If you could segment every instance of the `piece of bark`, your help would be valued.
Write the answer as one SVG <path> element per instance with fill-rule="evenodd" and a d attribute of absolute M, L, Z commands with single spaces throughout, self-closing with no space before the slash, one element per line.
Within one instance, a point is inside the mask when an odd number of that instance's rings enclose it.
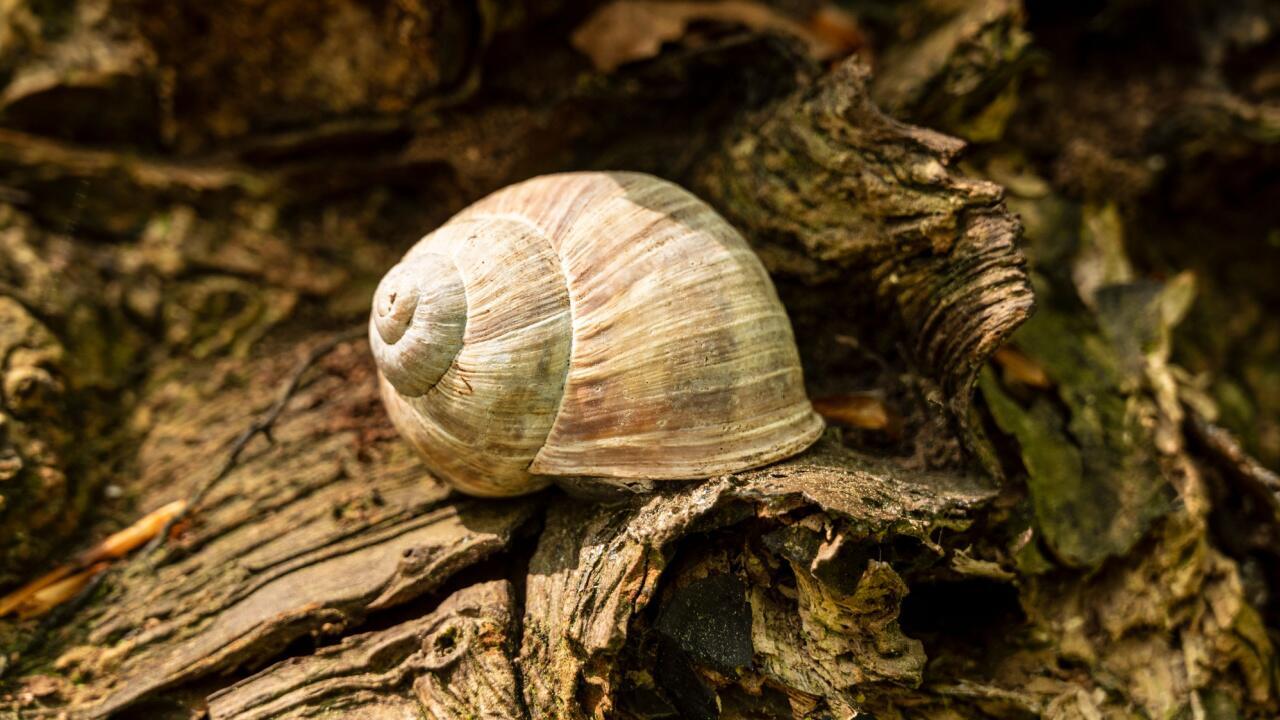
<path fill-rule="evenodd" d="M 890 115 L 952 133 L 974 142 L 998 141 L 1017 103 L 1018 75 L 1031 38 L 1024 28 L 1025 18 L 1021 0 L 979 0 L 942 8 L 948 14 L 924 32 L 913 26 L 922 23 L 917 7 L 908 22 L 915 34 L 894 43 L 878 58 L 872 90 L 876 102 Z"/>
<path fill-rule="evenodd" d="M 316 368 L 271 430 L 272 444 L 254 441 L 239 466 L 210 492 L 175 531 L 163 556 L 138 554 L 111 576 L 97 603 L 52 639 L 44 654 L 62 653 L 57 666 L 81 679 L 68 703 L 76 717 L 105 717 L 167 687 L 244 664 L 261 663 L 297 637 L 335 635 L 377 610 L 403 603 L 440 585 L 456 571 L 504 548 L 537 507 L 537 500 L 486 502 L 460 498 L 430 479 L 410 450 L 400 443 L 381 409 L 366 348 L 362 342 L 340 347 Z M 248 427 L 263 396 L 270 396 L 299 356 L 292 351 L 261 359 L 240 372 L 224 362 L 207 385 L 158 386 L 141 411 L 152 427 L 140 457 L 142 502 L 181 496 L 221 462 L 229 437 Z"/>
<path fill-rule="evenodd" d="M 525 718 L 512 660 L 516 643 L 514 605 L 508 582 L 494 581 L 466 587 L 445 599 L 433 612 L 385 630 L 347 637 L 338 645 L 322 649 L 315 654 L 284 661 L 209 697 L 209 713 L 212 720 L 245 720 L 323 717 L 334 714 L 378 720 L 423 717 L 435 720 L 474 718 Z"/>
<path fill-rule="evenodd" d="M 965 177 L 948 167 L 965 144 L 957 139 L 887 118 L 870 100 L 867 68 L 852 58 L 821 79 L 750 118 L 700 169 L 695 186 L 752 241 L 770 270 L 817 282 L 842 275 L 853 296 L 873 296 L 894 314 L 907 333 L 911 358 L 941 384 L 951 412 L 963 423 L 967 422 L 972 388 L 981 365 L 1029 315 L 1033 301 L 1024 258 L 1016 246 L 1021 226 L 1002 202 L 1002 189 L 993 183 Z"/>
<path fill-rule="evenodd" d="M 617 659 L 627 638 L 630 621 L 651 602 L 676 539 L 754 517 L 770 518 L 808 507 L 856 523 L 868 535 L 907 535 L 929 543 L 929 532 L 940 527 L 962 528 L 995 492 L 968 477 L 940 475 L 898 476 L 890 467 L 870 464 L 827 440 L 797 459 L 768 468 L 710 481 L 681 490 L 656 494 L 636 506 L 614 506 L 576 501 L 553 504 L 529 570 L 520 661 L 526 702 L 534 717 L 604 717 L 612 710 L 617 681 Z"/>
<path fill-rule="evenodd" d="M 920 641 L 906 637 L 897 625 L 902 600 L 908 592 L 906 583 L 889 564 L 870 559 L 851 592 L 841 592 L 820 580 L 800 562 L 791 565 L 796 572 L 798 601 L 792 602 L 784 596 L 753 587 L 749 600 L 753 612 L 752 641 L 757 653 L 757 671 L 771 682 L 794 693 L 822 700 L 831 710 L 854 715 L 863 704 L 867 686 L 894 684 L 915 688 L 921 682 L 926 658 Z M 812 567 L 821 566 L 821 558 L 811 558 Z"/>

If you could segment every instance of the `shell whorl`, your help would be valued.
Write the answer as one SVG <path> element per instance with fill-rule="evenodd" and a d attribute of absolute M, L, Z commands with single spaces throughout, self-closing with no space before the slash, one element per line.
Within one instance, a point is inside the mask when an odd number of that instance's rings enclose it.
<path fill-rule="evenodd" d="M 466 291 L 457 267 L 449 257 L 430 253 L 420 253 L 394 266 L 381 281 L 376 291 L 371 316 L 370 341 L 376 361 L 383 375 L 399 394 L 406 397 L 421 396 L 434 386 L 450 367 L 462 346 L 467 319 Z"/>
<path fill-rule="evenodd" d="M 807 448 L 824 428 L 805 395 L 799 359 L 789 321 L 764 268 L 741 236 L 707 205 L 674 184 L 639 173 L 568 173 L 535 178 L 499 191 L 469 207 L 420 241 L 382 282 L 375 297 L 370 333 L 381 377 L 382 396 L 396 428 L 421 452 L 431 473 L 466 492 L 486 496 L 518 495 L 542 488 L 554 477 L 637 479 L 686 479 L 707 477 L 772 463 Z"/>

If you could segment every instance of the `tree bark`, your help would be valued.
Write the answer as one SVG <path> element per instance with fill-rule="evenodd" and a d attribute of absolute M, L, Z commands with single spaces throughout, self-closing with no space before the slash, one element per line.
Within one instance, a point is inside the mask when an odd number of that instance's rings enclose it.
<path fill-rule="evenodd" d="M 1280 266 L 1269 177 L 1278 165 L 1280 15 L 1262 3 L 1116 3 L 1084 11 L 998 0 L 942 4 L 686 3 L 235 2 L 206 8 L 131 0 L 83 0 L 57 5 L 17 1 L 0 19 L 0 590 L 10 590 L 153 509 L 184 498 L 191 504 L 151 547 L 81 570 L 45 617 L 0 619 L 0 717 L 839 718 L 1268 718 L 1280 713 L 1280 533 L 1278 321 L 1264 310 L 1279 299 L 1266 269 Z M 682 183 L 712 204 L 749 239 L 773 275 L 796 329 L 809 389 L 834 426 L 811 451 L 771 467 L 629 495 L 577 482 L 509 501 L 466 498 L 433 481 L 384 416 L 361 327 L 376 280 L 413 241 L 486 192 L 539 173 L 570 169 L 641 169 Z"/>

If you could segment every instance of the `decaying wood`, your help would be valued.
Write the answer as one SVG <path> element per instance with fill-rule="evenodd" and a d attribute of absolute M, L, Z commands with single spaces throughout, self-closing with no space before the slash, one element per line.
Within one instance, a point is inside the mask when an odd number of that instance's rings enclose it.
<path fill-rule="evenodd" d="M 67 413 L 61 369 L 66 359 L 66 348 L 24 303 L 7 296 L 0 296 L 0 407 L 0 481 L 5 484 L 0 507 L 6 515 L 0 523 L 0 560 L 0 578 L 13 583 L 14 573 L 48 550 L 48 541 L 40 537 L 64 532 L 67 515 L 75 515 L 84 500 L 77 497 L 76 484 L 66 473 L 68 451 L 73 439 L 67 428 Z"/>
<path fill-rule="evenodd" d="M 515 609 L 510 586 L 503 580 L 472 585 L 449 596 L 431 613 L 383 631 L 351 636 L 310 656 L 287 660 L 210 697 L 209 715 L 213 720 L 323 717 L 338 714 L 372 720 L 423 717 L 435 720 L 476 717 L 499 719 L 528 717 L 521 704 L 512 657 L 515 644 Z"/>
<path fill-rule="evenodd" d="M 488 717 L 1033 718 L 1274 718 L 1280 709 L 1280 517 L 1274 492 L 1280 421 L 1274 226 L 1279 16 L 1266 2 L 1030 4 L 1010 0 L 844 4 L 843 60 L 814 55 L 831 10 L 814 3 L 624 3 L 679 22 L 619 23 L 617 41 L 591 37 L 596 2 L 232 2 L 201 8 L 148 1 L 11 2 L 0 16 L 0 555 L 0 583 L 7 591 L 214 478 L 241 436 L 250 438 L 233 467 L 168 533 L 160 551 L 119 560 L 54 624 L 0 620 L 0 717 Z M 535 174 L 579 169 L 646 171 L 689 187 L 740 229 L 772 273 L 794 324 L 811 395 L 873 399 L 890 421 L 852 422 L 784 465 L 633 496 L 552 489 L 520 501 L 472 501 L 435 484 L 385 418 L 364 342 L 346 343 L 316 362 L 266 438 L 252 430 L 307 351 L 365 318 L 376 281 L 415 240 L 482 195 Z M 598 51 L 616 41 L 638 50 L 610 59 Z"/>
<path fill-rule="evenodd" d="M 883 114 L 871 101 L 867 67 L 851 59 L 815 83 L 747 120 L 700 171 L 698 186 L 738 226 L 754 238 L 767 264 L 777 271 L 797 273 L 815 281 L 850 272 L 850 282 L 867 284 L 861 292 L 893 310 L 907 329 L 913 358 L 942 384 L 955 417 L 967 423 L 971 388 L 984 361 L 1028 316 L 1033 302 L 1022 255 L 1015 244 L 1020 225 L 1001 202 L 1002 188 L 992 183 L 965 177 L 947 168 L 964 143 L 939 133 L 899 122 Z"/>
<path fill-rule="evenodd" d="M 929 8 L 926 27 L 914 37 L 891 46 L 880 60 L 871 85 L 874 100 L 886 113 L 977 142 L 1000 139 L 1014 111 L 1020 81 L 1019 70 L 1027 64 L 1027 51 L 1031 39 L 1025 28 L 1026 16 L 1022 4 L 1013 0 L 980 0 L 958 6 Z"/>
<path fill-rule="evenodd" d="M 764 600 L 771 587 L 751 587 L 755 617 L 747 616 L 739 636 L 719 638 L 746 648 L 745 663 L 751 663 L 751 646 L 763 648 L 761 675 L 769 682 L 851 709 L 857 684 L 873 679 L 918 684 L 924 658 L 918 645 L 902 636 L 893 622 L 906 587 L 887 563 L 872 560 L 862 582 L 830 573 L 824 565 L 839 562 L 840 549 L 868 539 L 915 538 L 946 554 L 929 540 L 943 529 L 962 530 L 995 492 L 961 476 L 899 479 L 828 444 L 801 459 L 772 468 L 659 495 L 639 505 L 605 506 L 584 499 L 557 504 L 550 514 L 529 568 L 519 660 L 528 712 L 501 694 L 514 650 L 502 655 L 511 609 L 506 592 L 481 592 L 474 587 L 445 601 L 435 613 L 384 632 L 355 637 L 312 658 L 287 661 L 210 699 L 212 717 L 306 717 L 324 710 L 354 712 L 370 700 L 361 693 L 391 695 L 368 712 L 409 708 L 433 718 L 469 717 L 468 711 L 485 713 L 485 697 L 500 700 L 486 710 L 496 717 L 589 717 L 609 713 L 620 693 L 625 700 L 646 689 L 613 669 L 633 628 L 654 598 L 667 563 L 681 538 L 755 521 L 786 528 L 794 516 L 821 511 L 788 530 L 792 543 L 827 523 L 825 543 L 807 546 L 825 557 L 820 561 L 797 547 L 790 559 L 801 578 L 799 605 L 783 596 Z M 493 639 L 480 645 L 480 631 L 460 631 L 473 645 L 458 644 L 449 664 L 486 650 L 493 655 L 487 664 L 452 676 L 447 688 L 474 698 L 467 705 L 442 705 L 441 665 L 424 649 L 467 599 L 498 616 Z M 713 666 L 724 648 L 683 637 L 677 620 L 658 632 L 671 632 L 695 654 L 709 653 Z M 837 622 L 846 607 L 858 607 L 858 614 Z M 745 602 L 745 583 L 737 588 L 739 602 Z M 732 574 L 716 575 L 736 584 Z M 885 583 L 900 589 L 885 593 Z M 377 649 L 378 661 L 367 660 Z"/>
<path fill-rule="evenodd" d="M 687 490 L 658 495 L 635 507 L 605 507 L 589 502 L 560 503 L 550 511 L 529 571 L 521 655 L 527 703 L 534 717 L 601 717 L 613 711 L 619 678 L 615 667 L 634 619 L 654 598 L 677 540 L 756 519 L 772 526 L 799 527 L 796 517 L 817 511 L 829 524 L 823 554 L 830 556 L 861 541 L 890 542 L 897 537 L 912 537 L 946 554 L 929 539 L 936 531 L 965 529 L 978 509 L 995 494 L 967 478 L 942 476 L 903 478 L 826 442 L 799 458 L 769 468 L 701 484 Z M 761 654 L 762 674 L 771 682 L 833 701 L 832 707 L 851 708 L 850 686 L 876 675 L 876 661 L 910 653 L 888 641 L 894 633 L 867 617 L 846 617 L 847 627 L 816 620 L 799 621 L 808 612 L 818 613 L 812 594 L 822 594 L 825 578 L 800 589 L 800 608 L 790 603 L 771 609 L 752 602 L 757 613 L 742 629 L 746 636 L 723 639 L 747 647 L 745 664 L 751 664 L 753 644 Z M 896 617 L 899 594 L 880 598 L 885 621 Z M 799 578 L 809 571 L 822 576 L 821 565 L 796 558 Z M 887 565 L 864 576 L 868 585 L 878 583 L 877 573 L 897 578 Z M 842 657 L 848 666 L 824 663 L 824 653 Z M 918 681 L 920 654 L 916 648 L 914 681 Z M 847 575 L 840 583 L 860 585 L 858 579 Z M 890 672 L 891 679 L 912 681 Z"/>
<path fill-rule="evenodd" d="M 57 640 L 68 645 L 56 663 L 82 680 L 73 692 L 78 715 L 103 717 L 177 684 L 254 662 L 303 635 L 332 636 L 358 625 L 369 613 L 402 604 L 438 586 L 459 569 L 506 548 L 541 501 L 482 501 L 462 498 L 427 480 L 421 466 L 395 437 L 379 408 L 370 360 L 360 342 L 333 355 L 285 408 L 269 444 L 262 442 L 192 512 L 165 555 L 134 557 L 108 581 L 98 608 Z M 610 655 L 621 651 L 628 624 L 652 598 L 662 571 L 662 558 L 683 535 L 756 516 L 778 522 L 791 514 L 818 510 L 858 527 L 858 537 L 912 536 L 927 542 L 937 528 L 962 529 L 994 491 L 965 478 L 902 476 L 829 444 L 786 464 L 661 495 L 639 506 L 603 506 L 591 501 L 562 501 L 550 515 L 530 567 L 520 655 L 531 712 L 571 713 L 576 686 L 611 683 Z M 143 452 L 156 495 L 176 491 L 166 480 L 181 476 L 197 487 L 213 469 L 196 453 L 171 454 L 205 427 L 252 423 L 257 414 L 246 399 L 265 394 L 256 389 L 235 391 L 216 384 L 217 399 L 171 398 L 161 389 L 150 402 L 156 429 Z M 272 388 L 271 377 L 293 373 L 298 353 L 286 352 L 253 365 L 250 374 Z M 227 444 L 224 436 L 201 440 L 212 454 Z"/>
<path fill-rule="evenodd" d="M 199 507 L 207 494 L 220 482 L 236 469 L 241 457 L 252 441 L 260 437 L 271 443 L 275 424 L 313 365 L 343 343 L 360 338 L 365 332 L 364 326 L 358 326 L 315 345 L 290 373 L 283 384 L 275 401 L 235 439 L 226 453 L 226 457 L 216 472 L 201 480 L 191 491 L 187 499 L 175 501 L 167 506 L 176 508 L 148 544 L 147 550 L 154 550 L 163 545 L 174 525 L 183 520 L 191 508 Z"/>
<path fill-rule="evenodd" d="M 484 503 L 454 498 L 446 488 L 430 481 L 410 451 L 398 442 L 379 408 L 371 365 L 362 342 L 330 358 L 319 377 L 296 394 L 273 431 L 273 444 L 262 442 L 190 512 L 189 522 L 161 556 L 137 556 L 108 581 L 94 612 L 70 629 L 59 665 L 82 678 L 75 702 L 85 717 L 103 717 L 160 689 L 266 656 L 302 635 L 335 635 L 371 613 L 427 593 L 458 570 L 506 547 L 514 533 L 530 518 L 538 501 Z M 157 429 L 142 451 L 147 474 L 141 481 L 158 496 L 184 495 L 216 467 L 189 449 L 194 442 L 215 458 L 229 440 L 224 434 L 206 437 L 204 428 L 243 426 L 254 422 L 253 397 L 264 397 L 256 390 L 231 392 L 223 385 L 213 397 L 167 397 L 162 387 L 152 399 Z M 286 351 L 251 373 L 270 387 L 293 368 L 298 354 Z"/>

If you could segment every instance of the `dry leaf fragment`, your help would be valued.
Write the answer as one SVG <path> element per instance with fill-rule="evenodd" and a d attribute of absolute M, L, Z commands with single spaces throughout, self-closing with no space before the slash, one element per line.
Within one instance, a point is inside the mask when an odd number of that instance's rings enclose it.
<path fill-rule="evenodd" d="M 76 566 L 69 564 L 61 566 L 12 592 L 0 599 L 0 617 L 3 617 L 15 611 L 39 591 L 54 584 L 71 574 Z"/>
<path fill-rule="evenodd" d="M 743 25 L 755 31 L 790 35 L 803 41 L 808 51 L 815 59 L 824 60 L 840 55 L 840 47 L 802 24 L 758 3 L 738 0 L 719 2 L 655 2 L 647 0 L 617 0 L 600 8 L 584 21 L 572 34 L 571 41 L 575 48 L 590 58 L 597 69 L 609 73 L 624 63 L 655 57 L 660 51 L 663 43 L 676 40 L 684 36 L 690 24 L 700 21 L 711 21 Z"/>
<path fill-rule="evenodd" d="M 76 597 L 98 573 L 106 569 L 111 564 L 106 561 L 101 561 L 80 572 L 71 575 L 36 591 L 16 607 L 19 619 L 27 619 L 45 614 L 55 607 Z"/>
<path fill-rule="evenodd" d="M 868 40 L 857 20 L 856 16 L 835 4 L 826 4 L 818 9 L 808 20 L 807 27 L 816 37 L 820 38 L 835 51 L 838 56 L 844 56 L 867 48 Z"/>
<path fill-rule="evenodd" d="M 155 537 L 171 519 L 184 511 L 187 502 L 181 500 L 170 503 L 148 514 L 128 527 L 111 535 L 79 556 L 72 562 L 61 566 L 16 590 L 0 599 L 0 618 L 16 611 L 23 618 L 39 615 L 75 595 L 99 569 L 105 568 L 110 560 L 118 559 Z M 32 607 L 41 607 L 38 612 L 28 611 Z"/>
<path fill-rule="evenodd" d="M 814 399 L 813 403 L 814 409 L 828 421 L 839 424 L 860 429 L 878 431 L 887 430 L 892 431 L 899 424 L 899 419 L 880 398 L 868 393 L 854 393 Z"/>
<path fill-rule="evenodd" d="M 1052 387 L 1053 383 L 1042 366 L 1037 362 L 1021 352 L 1009 346 L 1003 346 L 993 354 L 993 359 L 1003 370 L 1007 379 L 1017 383 L 1040 389 L 1046 389 Z"/>

